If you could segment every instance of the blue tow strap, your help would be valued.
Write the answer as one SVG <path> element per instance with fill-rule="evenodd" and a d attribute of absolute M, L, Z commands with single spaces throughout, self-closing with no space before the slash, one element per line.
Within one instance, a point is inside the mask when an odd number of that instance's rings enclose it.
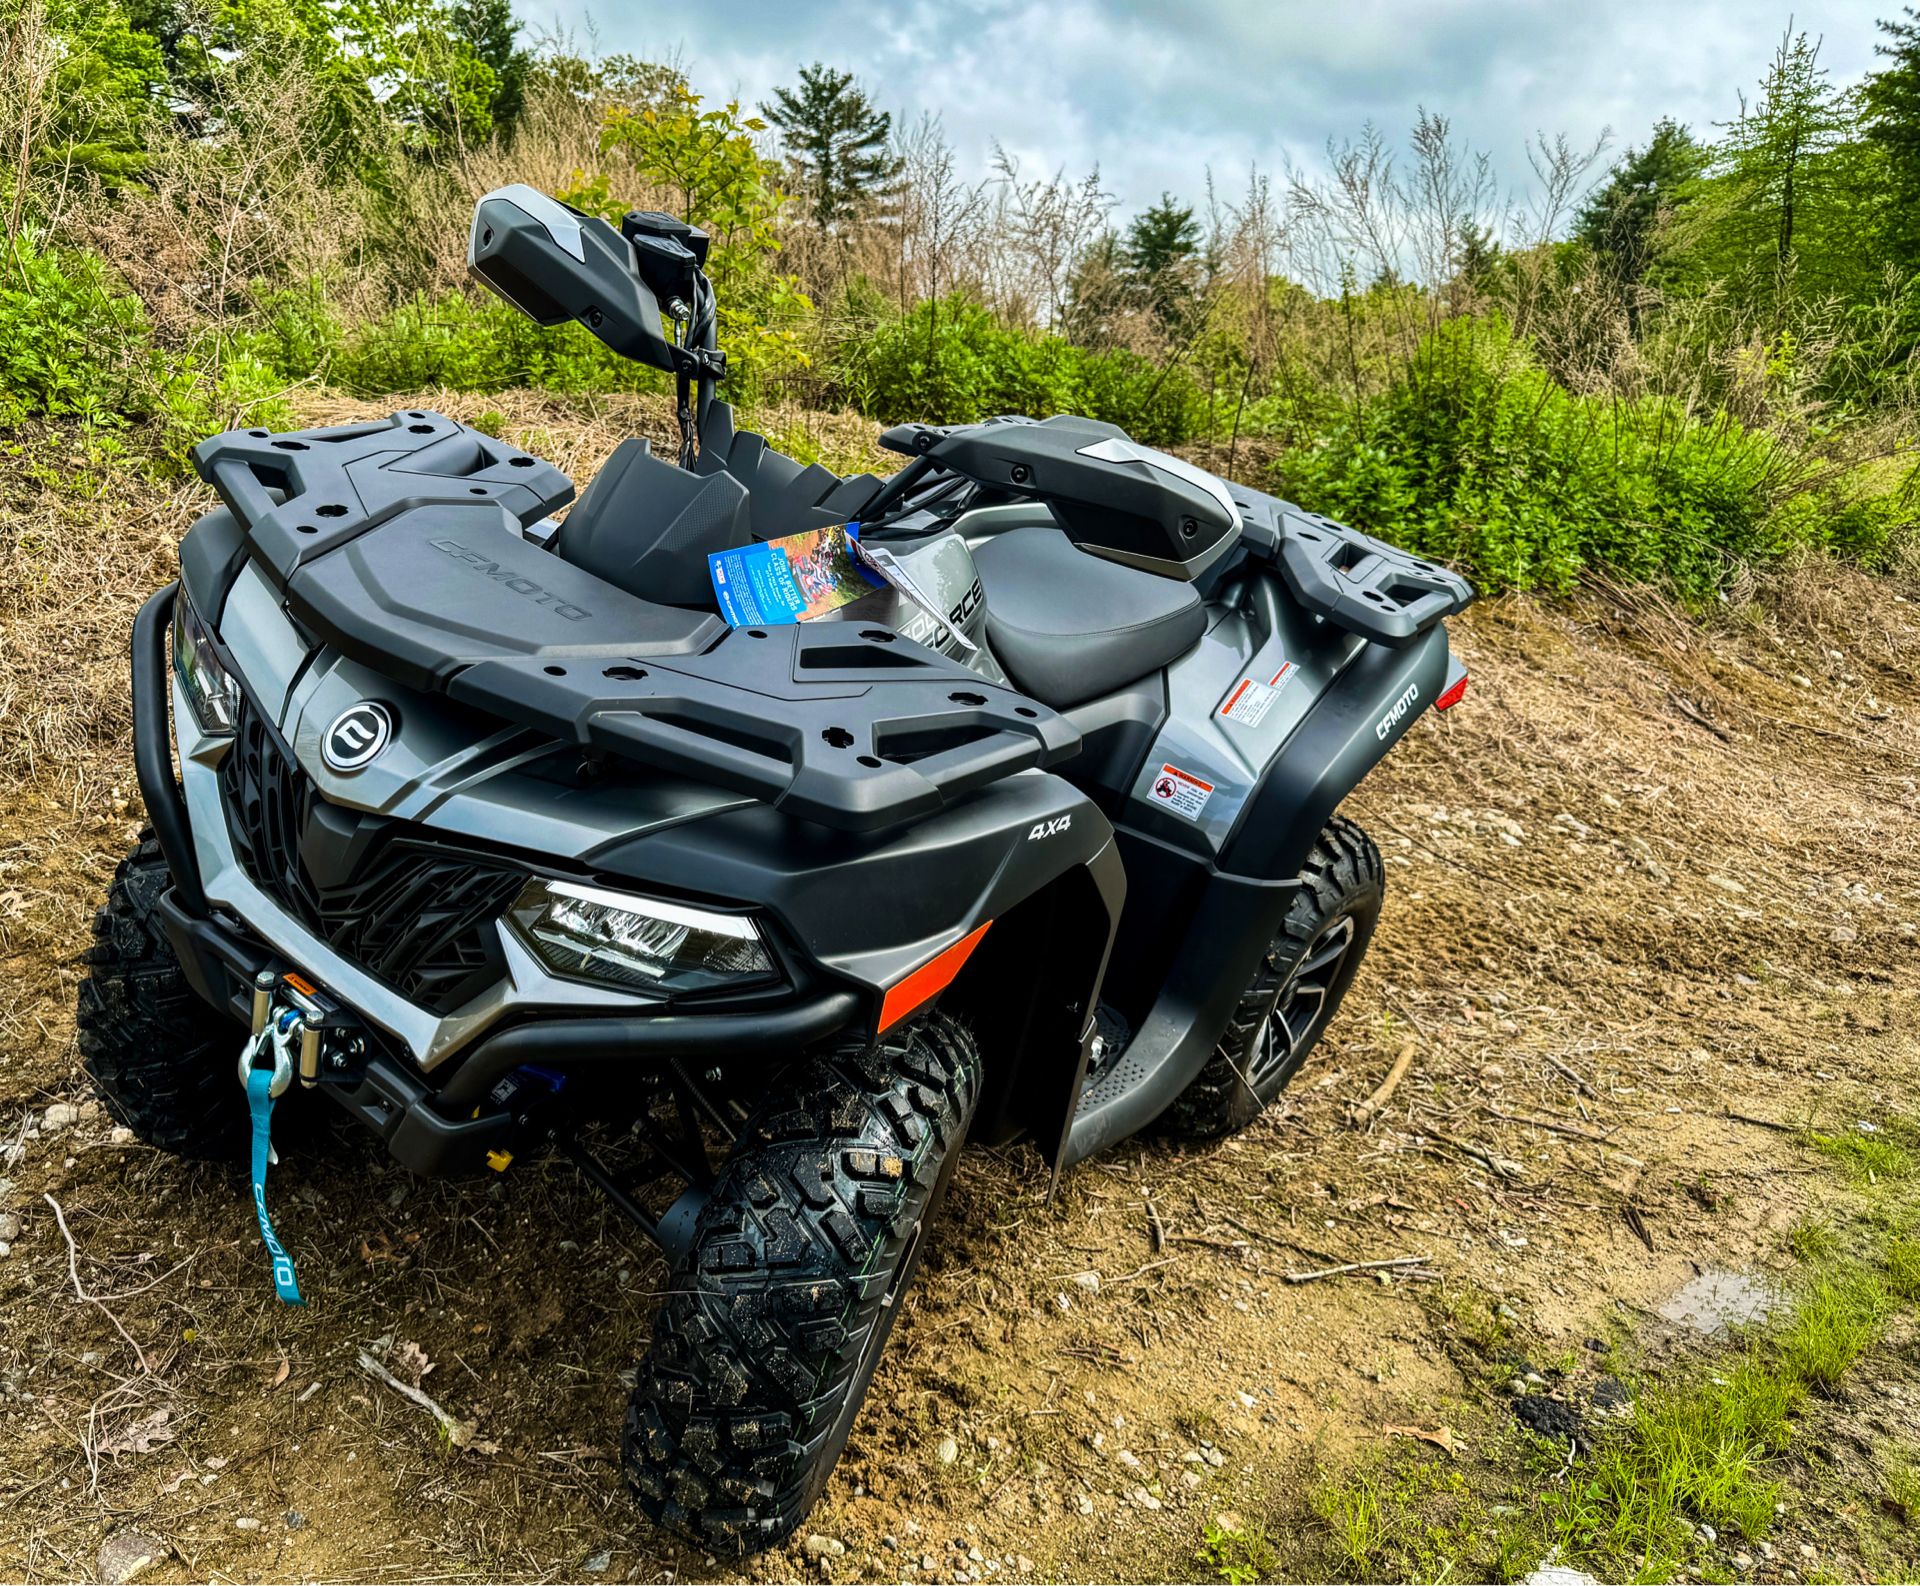
<path fill-rule="evenodd" d="M 274 1076 L 271 1070 L 255 1068 L 248 1072 L 246 1088 L 252 1125 L 251 1144 L 251 1173 L 253 1198 L 261 1236 L 271 1259 L 273 1280 L 279 1299 L 288 1304 L 303 1305 L 304 1301 L 297 1284 L 291 1259 L 275 1234 L 266 1205 L 265 1184 L 270 1148 L 270 1122 L 275 1100 L 270 1091 Z"/>

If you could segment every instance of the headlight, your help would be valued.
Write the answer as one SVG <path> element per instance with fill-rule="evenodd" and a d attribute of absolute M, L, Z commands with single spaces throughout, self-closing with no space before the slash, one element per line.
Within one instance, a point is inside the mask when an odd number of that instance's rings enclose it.
<path fill-rule="evenodd" d="M 235 732 L 240 698 L 237 685 L 221 665 L 205 627 L 191 605 L 183 586 L 175 601 L 172 634 L 172 665 L 201 729 L 208 734 L 225 735 Z"/>
<path fill-rule="evenodd" d="M 556 974 L 641 991 L 680 992 L 773 979 L 777 973 L 775 960 L 749 919 L 558 881 L 531 879 L 507 911 L 510 925 L 537 958 Z"/>

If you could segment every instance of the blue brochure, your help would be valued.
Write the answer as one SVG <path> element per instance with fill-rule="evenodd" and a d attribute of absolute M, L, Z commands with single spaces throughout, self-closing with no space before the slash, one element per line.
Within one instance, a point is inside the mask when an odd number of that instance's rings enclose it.
<path fill-rule="evenodd" d="M 784 625 L 820 617 L 886 584 L 863 565 L 852 547 L 858 530 L 854 525 L 834 525 L 707 556 L 710 576 L 722 614 L 729 625 Z"/>

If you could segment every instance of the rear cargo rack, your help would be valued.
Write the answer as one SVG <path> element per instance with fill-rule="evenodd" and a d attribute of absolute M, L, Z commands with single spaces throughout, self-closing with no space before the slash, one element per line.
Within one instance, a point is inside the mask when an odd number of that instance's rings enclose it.
<path fill-rule="evenodd" d="M 1390 648 L 1405 648 L 1435 623 L 1466 607 L 1475 596 L 1468 581 L 1436 564 L 1335 521 L 1274 498 L 1230 487 L 1242 514 L 1248 545 L 1277 564 L 1291 593 L 1302 606 L 1340 628 Z"/>
<path fill-rule="evenodd" d="M 644 601 L 545 550 L 521 531 L 573 497 L 572 483 L 554 467 L 434 412 L 403 411 L 377 423 L 279 434 L 254 429 L 216 436 L 194 449 L 195 464 L 244 528 L 251 557 L 281 591 L 289 614 L 307 631 L 405 687 L 434 692 L 552 736 L 751 795 L 794 815 L 842 829 L 869 830 L 931 813 L 949 801 L 1011 773 L 1056 763 L 1078 750 L 1079 734 L 1054 711 L 876 623 L 834 622 L 733 630 L 715 615 Z"/>

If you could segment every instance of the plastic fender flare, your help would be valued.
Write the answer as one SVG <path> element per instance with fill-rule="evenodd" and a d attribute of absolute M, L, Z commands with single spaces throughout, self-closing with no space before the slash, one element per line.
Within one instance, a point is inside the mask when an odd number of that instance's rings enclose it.
<path fill-rule="evenodd" d="M 1220 867 L 1246 876 L 1279 879 L 1297 876 L 1326 820 L 1444 690 L 1449 673 L 1449 649 L 1444 625 L 1437 624 L 1403 650 L 1370 645 L 1361 651 L 1308 713 L 1268 769 L 1254 797 L 1248 801 L 1221 854 Z"/>

